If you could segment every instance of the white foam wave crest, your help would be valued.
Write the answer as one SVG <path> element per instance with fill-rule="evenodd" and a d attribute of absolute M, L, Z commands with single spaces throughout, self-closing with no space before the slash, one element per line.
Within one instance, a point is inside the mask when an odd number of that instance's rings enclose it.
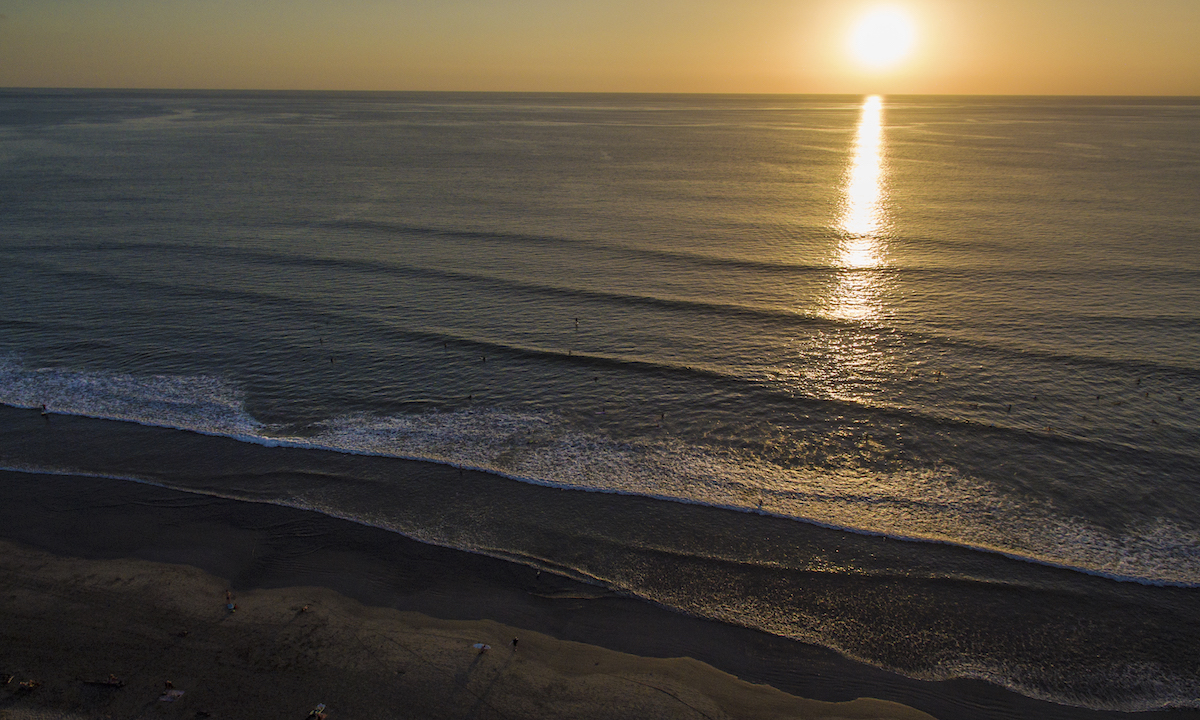
<path fill-rule="evenodd" d="M 1161 520 L 1118 536 L 1047 506 L 1008 497 L 990 485 L 948 467 L 885 472 L 863 469 L 788 469 L 745 453 L 662 438 L 622 441 L 578 429 L 554 414 L 496 409 L 477 409 L 390 416 L 357 413 L 330 419 L 311 436 L 290 436 L 251 417 L 244 408 L 244 392 L 225 380 L 201 376 L 131 376 L 53 369 L 25 369 L 13 361 L 0 361 L 0 403 L 33 409 L 45 404 L 54 412 L 188 430 L 262 444 L 431 461 L 490 472 L 525 482 L 597 492 L 622 493 L 776 515 L 839 529 L 909 540 L 954 544 L 1114 578 L 1151 584 L 1200 585 L 1200 532 Z"/>
<path fill-rule="evenodd" d="M 355 453 L 424 459 L 488 471 L 527 482 L 593 491 L 624 493 L 783 516 L 833 528 L 910 540 L 954 544 L 1123 580 L 1153 584 L 1200 585 L 1200 534 L 1161 519 L 1130 534 L 1117 536 L 1077 519 L 1066 518 L 1053 507 L 1020 503 L 989 485 L 949 467 L 883 473 L 857 469 L 787 469 L 746 454 L 669 440 L 621 441 L 573 429 L 554 416 L 493 410 L 466 411 L 385 417 L 353 415 L 330 420 L 325 431 L 307 441 L 314 446 Z"/>
<path fill-rule="evenodd" d="M 243 391 L 230 382 L 213 377 L 166 375 L 140 376 L 50 368 L 26 369 L 12 359 L 0 359 L 0 402 L 11 406 L 36 409 L 45 406 L 50 412 L 104 419 L 129 421 L 152 426 L 176 428 L 231 437 L 261 435 L 268 428 L 245 412 Z"/>

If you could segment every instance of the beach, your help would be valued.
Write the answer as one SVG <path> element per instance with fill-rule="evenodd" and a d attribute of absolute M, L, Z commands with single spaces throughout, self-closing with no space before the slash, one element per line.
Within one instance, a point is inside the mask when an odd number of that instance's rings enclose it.
<path fill-rule="evenodd" d="M 182 717 L 301 718 L 322 702 L 331 718 L 458 717 L 700 717 L 925 718 L 930 716 L 896 703 L 868 699 L 839 702 L 805 701 L 765 685 L 751 684 L 689 657 L 651 658 L 554 637 L 527 627 L 558 628 L 565 635 L 613 634 L 617 645 L 638 638 L 644 647 L 686 645 L 687 639 L 671 639 L 679 623 L 655 624 L 655 612 L 579 611 L 609 595 L 602 589 L 476 557 L 399 540 L 406 558 L 361 551 L 372 530 L 290 509 L 196 497 L 152 486 L 91 479 L 5 474 L 4 532 L 25 542 L 0 541 L 0 573 L 5 591 L 1 599 L 0 678 L 0 718 Z M 348 595 L 371 602 L 415 606 L 441 616 L 366 604 Z M 316 544 L 280 543 L 283 536 L 321 538 Z M 176 700 L 162 701 L 169 689 L 183 692 Z M 53 510 L 35 496 L 53 499 Z M 523 627 L 496 622 L 501 616 Z"/>
<path fill-rule="evenodd" d="M 0 573 L 5 591 L 0 601 L 0 682 L 0 718 L 170 717 L 301 718 L 322 702 L 330 718 L 552 717 L 925 718 L 930 716 L 897 703 L 866 699 L 832 703 L 797 698 L 770 687 L 748 683 L 691 658 L 647 658 L 489 620 L 503 616 L 529 626 L 556 620 L 538 616 L 539 605 L 568 606 L 551 613 L 560 622 L 592 621 L 592 627 L 565 631 L 569 634 L 604 632 L 613 613 L 578 613 L 579 607 L 609 594 L 562 578 L 525 573 L 522 592 L 496 575 L 525 570 L 409 542 L 409 562 L 388 568 L 381 557 L 349 549 L 372 531 L 290 509 L 188 496 L 161 488 L 92 479 L 28 476 L 24 490 L 7 474 L 4 529 L 27 542 L 0 541 Z M 670 646 L 670 625 L 655 631 L 652 615 L 624 632 Z M 416 605 L 444 617 L 365 604 L 344 593 L 372 602 Z M 279 543 L 281 527 L 326 547 Z M 58 508 L 50 511 L 33 497 L 34 488 Z M 413 594 L 405 604 L 396 592 L 400 586 Z M 445 554 L 462 564 L 449 569 Z M 177 510 L 162 512 L 164 499 Z"/>
<path fill-rule="evenodd" d="M 331 718 L 454 717 L 963 718 L 1078 718 L 1133 717 L 1037 702 L 980 682 L 918 682 L 846 660 L 829 651 L 740 628 L 688 617 L 575 580 L 494 559 L 417 543 L 387 532 L 298 509 L 188 494 L 151 485 L 104 479 L 0 472 L 6 502 L 0 509 L 3 637 L 0 643 L 0 671 L 12 678 L 0 698 L 0 718 L 38 718 L 34 711 L 66 712 L 69 718 L 148 717 L 300 718 L 323 702 Z M 161 702 L 168 683 L 184 693 L 174 702 Z M 18 686 L 30 679 L 42 684 L 30 692 Z M 1162 717 L 1194 717 L 1192 712 L 1178 711 Z M 122 686 L 104 685 L 113 676 Z"/>
<path fill-rule="evenodd" d="M 860 718 L 920 719 L 930 716 L 894 703 L 873 700 L 827 703 L 798 699 L 768 687 L 748 684 L 691 659 L 647 659 L 486 621 L 454 621 L 363 605 L 326 588 L 294 587 L 237 592 L 231 612 L 224 601 L 228 582 L 192 567 L 131 559 L 92 561 L 61 557 L 7 542 L 0 546 L 0 570 L 5 578 L 3 649 L 4 676 L 14 675 L 0 698 L 0 718 L 24 718 L 55 709 L 67 717 L 148 717 L 301 718 L 322 702 L 331 718 L 459 717 Z M 19 683 L 40 682 L 37 688 L 22 690 Z"/>
<path fill-rule="evenodd" d="M 537 600 L 583 604 L 605 594 L 556 577 L 528 578 L 523 599 L 464 567 L 456 579 L 466 588 L 419 577 L 441 563 L 434 559 L 389 571 L 356 552 L 299 553 L 271 547 L 245 520 L 267 527 L 303 521 L 240 502 L 244 516 L 219 522 L 181 512 L 147 523 L 145 517 L 121 514 L 120 505 L 144 503 L 146 494 L 183 496 L 149 485 L 110 494 L 109 512 L 58 512 L 31 521 L 29 505 L 16 518 L 17 503 L 6 503 L 5 528 L 57 551 L 90 551 L 92 558 L 73 557 L 10 541 L 0 543 L 2 637 L 0 645 L 0 681 L 11 677 L 0 697 L 0 716 L 5 719 L 35 718 L 52 709 L 70 718 L 302 718 L 321 702 L 331 718 L 805 718 L 920 719 L 930 716 L 897 703 L 869 700 L 829 703 L 794 697 L 765 685 L 749 684 L 691 658 L 644 658 L 497 622 L 487 617 L 529 617 Z M 441 619 L 422 613 L 368 605 L 318 583 L 323 582 L 377 602 L 385 601 L 385 588 L 407 573 L 425 597 L 417 603 L 451 617 L 478 616 L 482 619 Z M 111 490 L 93 480 L 42 479 L 64 485 L 92 485 L 89 494 Z M 174 497 L 182 508 L 206 504 L 202 498 Z M 602 611 L 591 618 L 600 626 L 606 620 Z M 20 500 L 11 483 L 7 499 Z M 163 702 L 169 689 L 183 694 Z M 212 575 L 201 567 L 223 571 L 226 577 Z M 107 557 L 124 551 L 140 557 Z M 475 606 L 459 599 L 472 594 Z"/>

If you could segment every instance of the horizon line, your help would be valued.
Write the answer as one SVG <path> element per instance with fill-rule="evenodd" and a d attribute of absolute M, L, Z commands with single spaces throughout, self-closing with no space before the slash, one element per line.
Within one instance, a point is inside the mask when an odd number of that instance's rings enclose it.
<path fill-rule="evenodd" d="M 360 89 L 262 88 L 141 87 L 0 86 L 0 93 L 41 91 L 46 92 L 98 92 L 185 93 L 260 93 L 331 94 L 461 94 L 496 95 L 579 95 L 710 96 L 743 97 L 858 97 L 874 95 L 886 97 L 1063 98 L 1093 98 L 1116 99 L 1124 98 L 1187 99 L 1200 100 L 1200 94 L 1189 95 L 1169 94 L 1021 93 L 890 93 L 874 91 L 852 92 L 713 92 L 678 91 L 632 91 L 610 90 L 606 91 L 552 90 L 446 90 L 412 89 L 394 90 Z"/>

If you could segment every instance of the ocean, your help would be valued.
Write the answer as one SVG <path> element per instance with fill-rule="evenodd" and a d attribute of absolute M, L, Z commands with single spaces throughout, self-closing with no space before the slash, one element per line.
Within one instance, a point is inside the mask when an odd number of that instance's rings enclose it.
<path fill-rule="evenodd" d="M 311 509 L 435 544 L 558 573 L 677 611 L 830 648 L 851 659 L 918 679 L 978 678 L 1053 703 L 1112 710 L 1200 707 L 1200 99 L 1185 98 L 926 97 L 96 91 L 0 90 L 0 470 L 13 474 L 117 478 L 207 495 Z"/>

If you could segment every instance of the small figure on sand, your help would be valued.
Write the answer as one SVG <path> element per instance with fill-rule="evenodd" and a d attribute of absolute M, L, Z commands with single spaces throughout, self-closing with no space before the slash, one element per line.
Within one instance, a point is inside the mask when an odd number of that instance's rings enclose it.
<path fill-rule="evenodd" d="M 226 603 L 226 608 L 228 612 L 232 613 L 236 611 L 237 607 L 233 600 L 231 591 L 227 590 L 226 597 L 227 605 Z"/>
<path fill-rule="evenodd" d="M 519 638 L 514 637 L 512 640 L 512 647 L 514 652 L 518 645 L 519 639 Z"/>
<path fill-rule="evenodd" d="M 165 688 L 163 694 L 158 698 L 159 702 L 174 702 L 176 701 L 185 694 L 183 690 L 175 689 L 173 682 L 169 680 L 164 682 Z"/>
<path fill-rule="evenodd" d="M 486 652 L 491 649 L 491 646 L 483 643 L 475 643 L 472 647 L 478 650 L 479 654 L 482 654 Z"/>

